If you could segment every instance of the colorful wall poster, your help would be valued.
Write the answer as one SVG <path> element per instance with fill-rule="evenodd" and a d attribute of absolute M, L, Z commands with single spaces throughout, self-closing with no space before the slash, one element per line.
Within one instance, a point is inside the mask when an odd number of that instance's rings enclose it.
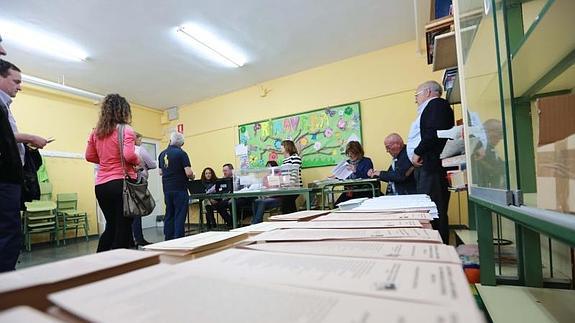
<path fill-rule="evenodd" d="M 264 167 L 268 160 L 276 160 L 280 165 L 284 158 L 281 152 L 281 141 L 287 139 L 293 140 L 302 159 L 303 168 L 335 165 L 345 158 L 345 147 L 348 142 L 353 140 L 361 142 L 361 125 L 360 104 L 358 102 L 349 104 L 321 109 L 298 114 L 245 124 L 238 127 L 239 137 L 239 143 L 247 146 L 248 153 L 246 158 L 241 159 L 241 168 L 253 168 Z"/>

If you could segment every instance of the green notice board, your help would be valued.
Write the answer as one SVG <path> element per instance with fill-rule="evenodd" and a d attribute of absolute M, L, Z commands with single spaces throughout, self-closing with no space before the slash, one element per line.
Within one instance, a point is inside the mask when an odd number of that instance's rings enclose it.
<path fill-rule="evenodd" d="M 281 151 L 281 141 L 287 139 L 293 140 L 301 157 L 304 168 L 335 165 L 345 158 L 345 147 L 348 141 L 354 140 L 361 142 L 361 125 L 360 104 L 358 102 L 349 104 L 321 109 L 298 114 L 245 124 L 238 127 L 240 144 L 246 145 L 248 154 L 241 158 L 241 168 L 249 168 L 264 167 L 268 160 L 275 160 L 281 165 L 283 158 Z"/>

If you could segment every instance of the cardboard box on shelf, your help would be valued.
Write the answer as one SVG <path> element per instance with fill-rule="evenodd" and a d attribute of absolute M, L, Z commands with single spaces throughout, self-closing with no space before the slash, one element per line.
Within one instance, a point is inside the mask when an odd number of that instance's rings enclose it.
<path fill-rule="evenodd" d="M 567 213 L 575 213 L 575 135 L 571 135 L 565 139 L 549 144 L 538 147 L 537 152 L 537 207 Z"/>

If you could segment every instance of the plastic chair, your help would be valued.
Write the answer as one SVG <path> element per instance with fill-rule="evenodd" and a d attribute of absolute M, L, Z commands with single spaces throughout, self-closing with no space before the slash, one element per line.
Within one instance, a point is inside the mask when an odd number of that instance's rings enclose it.
<path fill-rule="evenodd" d="M 61 223 L 61 228 L 63 235 L 63 243 L 66 244 L 66 232 L 71 229 L 75 229 L 75 237 L 78 238 L 78 229 L 83 228 L 86 240 L 89 240 L 88 229 L 88 220 L 86 212 L 79 212 L 77 209 L 77 193 L 61 193 L 57 195 L 56 205 L 57 203 L 57 214 Z"/>
<path fill-rule="evenodd" d="M 52 201 L 34 201 L 25 203 L 26 209 L 23 214 L 23 231 L 24 233 L 26 250 L 31 251 L 31 235 L 38 233 L 50 233 L 51 241 L 56 240 L 57 246 L 59 246 L 59 237 L 58 235 L 59 231 L 58 222 L 56 216 L 56 204 Z"/>
<path fill-rule="evenodd" d="M 41 182 L 39 183 L 40 189 L 40 194 L 41 192 L 40 199 L 42 201 L 50 201 L 52 200 L 52 196 L 53 188 L 51 183 L 49 182 Z"/>

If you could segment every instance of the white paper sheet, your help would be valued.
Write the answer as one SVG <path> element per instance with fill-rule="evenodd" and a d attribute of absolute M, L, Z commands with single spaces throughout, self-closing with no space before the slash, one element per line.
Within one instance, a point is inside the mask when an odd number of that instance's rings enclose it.
<path fill-rule="evenodd" d="M 347 229 L 297 229 L 275 230 L 266 232 L 250 237 L 245 241 L 310 241 L 333 240 L 353 240 L 392 241 L 411 241 L 418 242 L 441 243 L 442 241 L 438 232 L 430 229 L 408 228 L 393 228 L 389 229 L 355 229 L 351 230 Z"/>
<path fill-rule="evenodd" d="M 30 322 L 37 323 L 50 323 L 63 322 L 59 320 L 35 309 L 27 306 L 17 306 L 4 311 L 0 312 L 0 323 L 26 323 Z"/>
<path fill-rule="evenodd" d="M 165 251 L 186 253 L 197 252 L 209 249 L 213 247 L 217 247 L 228 242 L 238 241 L 248 236 L 244 233 L 240 232 L 218 232 L 210 231 L 181 238 L 170 240 L 144 246 L 145 250 Z"/>
<path fill-rule="evenodd" d="M 159 253 L 144 252 L 135 250 L 121 249 L 117 249 L 108 251 L 64 260 L 36 266 L 0 274 L 0 293 L 33 286 L 52 283 L 85 275 L 98 271 L 113 268 L 128 263 L 142 260 L 146 258 L 158 256 Z"/>
<path fill-rule="evenodd" d="M 455 249 L 451 246 L 440 244 L 389 242 L 367 241 L 324 241 L 316 242 L 312 241 L 310 242 L 284 242 L 251 244 L 243 247 L 242 248 L 272 252 L 332 256 L 359 258 L 380 259 L 394 259 L 399 260 L 450 263 L 461 264 L 461 261 Z"/>
<path fill-rule="evenodd" d="M 409 220 L 429 221 L 433 219 L 432 215 L 423 212 L 417 213 L 379 213 L 375 212 L 367 213 L 351 212 L 347 213 L 343 212 L 335 212 L 311 220 L 310 222 L 335 221 L 366 221 Z"/>
<path fill-rule="evenodd" d="M 201 259 L 176 265 L 191 273 L 207 273 L 215 277 L 233 274 L 238 281 L 269 283 L 365 296 L 399 300 L 429 304 L 475 308 L 475 304 L 460 264 L 403 261 L 336 257 L 280 253 L 239 249 L 230 249 Z"/>
<path fill-rule="evenodd" d="M 348 167 L 349 165 L 346 160 L 343 160 L 339 163 L 338 163 L 332 171 L 332 175 L 336 177 L 338 179 L 346 179 L 353 173 Z"/>
<path fill-rule="evenodd" d="M 301 288 L 241 281 L 234 275 L 229 272 L 218 278 L 211 277 L 205 273 L 192 273 L 186 268 L 175 266 L 164 266 L 160 265 L 103 281 L 50 295 L 50 300 L 59 306 L 89 321 L 110 322 L 180 322 L 225 323 L 229 322 L 240 323 L 319 323 L 323 322 L 346 323 L 356 322 L 361 323 L 395 322 L 414 323 L 423 322 L 478 323 L 483 322 L 476 308 L 466 308 L 405 302 L 314 290 Z"/>
<path fill-rule="evenodd" d="M 269 219 L 271 221 L 300 221 L 307 220 L 311 218 L 331 212 L 332 211 L 326 210 L 308 210 L 304 211 L 301 211 L 285 214 L 270 216 Z"/>

